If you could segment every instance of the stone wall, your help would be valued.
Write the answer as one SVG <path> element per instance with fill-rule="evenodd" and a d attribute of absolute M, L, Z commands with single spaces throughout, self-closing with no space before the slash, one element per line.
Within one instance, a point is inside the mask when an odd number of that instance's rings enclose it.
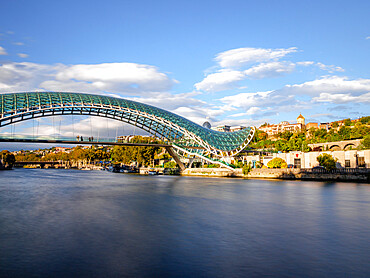
<path fill-rule="evenodd" d="M 193 176 L 220 177 L 234 177 L 258 179 L 287 179 L 310 180 L 333 181 L 331 180 L 340 181 L 353 181 L 370 183 L 370 170 L 366 169 L 347 169 L 330 171 L 305 169 L 252 169 L 245 177 L 243 174 L 241 169 L 236 169 L 232 171 L 220 168 L 191 168 L 182 172 L 182 175 Z"/>
<path fill-rule="evenodd" d="M 199 176 L 218 177 L 231 177 L 238 176 L 237 174 L 239 171 L 242 177 L 242 174 L 241 169 L 236 169 L 236 171 L 231 171 L 225 168 L 188 168 L 190 169 L 186 169 L 180 174 L 184 175 L 195 176 Z"/>

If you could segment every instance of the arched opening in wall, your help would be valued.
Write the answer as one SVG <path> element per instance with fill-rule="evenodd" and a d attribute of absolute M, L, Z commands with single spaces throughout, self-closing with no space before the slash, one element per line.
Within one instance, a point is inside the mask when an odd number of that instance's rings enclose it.
<path fill-rule="evenodd" d="M 318 147 L 314 147 L 313 150 L 314 151 L 323 151 L 323 147 L 321 146 L 316 146 Z"/>
<path fill-rule="evenodd" d="M 355 149 L 355 145 L 352 143 L 348 143 L 350 144 L 345 145 L 343 149 L 344 150 L 350 150 Z"/>
<path fill-rule="evenodd" d="M 336 145 L 332 145 L 329 149 L 332 151 L 340 151 L 341 150 L 340 146 Z"/>

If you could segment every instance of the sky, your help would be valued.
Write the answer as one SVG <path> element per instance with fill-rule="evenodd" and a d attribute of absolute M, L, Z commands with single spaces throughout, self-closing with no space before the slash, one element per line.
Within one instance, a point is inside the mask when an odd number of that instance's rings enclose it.
<path fill-rule="evenodd" d="M 246 1 L 199 1 L 139 1 L 68 1 L 14 1 L 0 0 L 0 93 L 32 91 L 63 91 L 102 94 L 126 98 L 160 107 L 185 117 L 199 124 L 208 121 L 214 126 L 226 124 L 233 126 L 258 126 L 264 123 L 294 122 L 301 112 L 308 122 L 326 122 L 369 115 L 370 91 L 369 63 L 370 59 L 370 1 Z M 105 134 L 124 129 L 126 133 L 134 132 L 132 128 L 100 118 L 61 117 L 53 119 L 41 119 L 36 122 L 21 123 L 12 129 L 8 127 L 0 128 L 0 134 L 12 132 L 35 133 L 35 124 L 39 134 L 59 133 L 71 136 L 76 129 L 82 134 Z"/>

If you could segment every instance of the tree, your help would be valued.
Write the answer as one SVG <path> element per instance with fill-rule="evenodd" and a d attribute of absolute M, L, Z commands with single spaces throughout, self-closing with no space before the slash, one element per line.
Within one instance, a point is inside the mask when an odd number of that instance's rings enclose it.
<path fill-rule="evenodd" d="M 322 154 L 320 154 L 317 158 L 318 163 L 319 161 L 320 166 L 322 166 L 327 170 L 331 170 L 336 169 L 336 163 L 337 159 L 334 159 L 331 155 L 324 153 Z"/>
<path fill-rule="evenodd" d="M 162 160 L 167 160 L 171 159 L 171 156 L 167 153 L 161 153 L 163 154 L 159 155 L 159 159 Z"/>
<path fill-rule="evenodd" d="M 293 133 L 289 131 L 284 131 L 284 132 L 279 134 L 279 137 L 284 139 L 288 141 L 293 135 Z"/>
<path fill-rule="evenodd" d="M 332 126 L 333 128 L 337 128 L 339 126 L 338 122 L 333 122 Z"/>
<path fill-rule="evenodd" d="M 86 158 L 86 154 L 84 149 L 83 149 L 79 146 L 78 146 L 73 149 L 73 150 L 70 154 L 70 156 L 71 160 L 78 161 L 78 160 L 82 160 Z"/>
<path fill-rule="evenodd" d="M 251 162 L 247 163 L 244 163 L 242 170 L 243 174 L 246 175 L 250 172 L 252 168 L 251 163 Z"/>
<path fill-rule="evenodd" d="M 347 126 L 343 126 L 339 129 L 338 133 L 341 137 L 341 140 L 346 140 L 350 139 L 351 135 L 351 128 L 350 128 Z"/>
<path fill-rule="evenodd" d="M 176 162 L 172 161 L 168 161 L 170 162 L 166 162 L 164 165 L 164 168 L 176 168 L 177 165 Z"/>
<path fill-rule="evenodd" d="M 365 116 L 367 117 L 362 117 L 360 120 L 362 124 L 368 124 L 370 121 L 370 116 Z"/>
<path fill-rule="evenodd" d="M 267 163 L 268 168 L 287 168 L 287 164 L 284 159 L 276 157 L 277 158 L 275 158 L 268 162 L 268 165 Z"/>
<path fill-rule="evenodd" d="M 361 142 L 363 146 L 365 149 L 369 149 L 370 147 L 370 135 L 366 135 L 362 141 Z"/>
<path fill-rule="evenodd" d="M 351 124 L 351 120 L 349 117 L 348 119 L 344 119 L 343 121 L 345 126 L 350 126 Z"/>
<path fill-rule="evenodd" d="M 13 154 L 6 150 L 4 150 L 0 152 L 0 166 L 1 164 L 6 168 L 12 168 L 15 162 L 15 156 Z"/>

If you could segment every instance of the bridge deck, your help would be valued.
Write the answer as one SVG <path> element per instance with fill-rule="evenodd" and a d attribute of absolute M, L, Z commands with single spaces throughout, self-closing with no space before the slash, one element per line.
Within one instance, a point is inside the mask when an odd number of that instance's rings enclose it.
<path fill-rule="evenodd" d="M 31 139 L 9 138 L 0 138 L 0 142 L 4 142 L 33 143 L 52 143 L 76 145 L 115 145 L 136 146 L 148 146 L 167 147 L 171 147 L 171 145 L 167 144 L 163 144 L 141 143 L 129 143 L 123 142 L 95 141 L 86 141 L 68 140 L 64 140 L 42 139 Z"/>

